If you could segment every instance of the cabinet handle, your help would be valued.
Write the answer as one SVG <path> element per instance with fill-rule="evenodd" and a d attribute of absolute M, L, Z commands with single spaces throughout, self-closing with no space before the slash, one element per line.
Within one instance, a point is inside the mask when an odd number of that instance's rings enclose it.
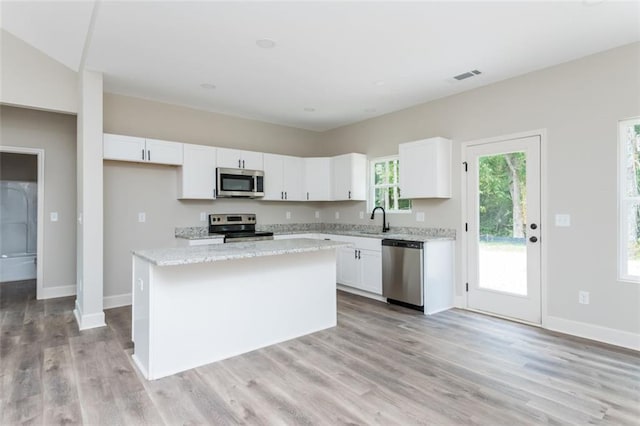
<path fill-rule="evenodd" d="M 145 151 L 146 150 L 142 149 L 142 160 L 145 160 Z"/>
<path fill-rule="evenodd" d="M 348 191 L 348 198 L 351 199 L 351 191 Z"/>
<path fill-rule="evenodd" d="M 284 192 L 285 198 L 286 201 L 288 199 L 288 195 L 286 191 Z"/>
<path fill-rule="evenodd" d="M 306 199 L 309 200 L 309 192 L 307 192 L 307 194 Z"/>
<path fill-rule="evenodd" d="M 361 259 L 361 253 L 359 249 L 358 252 L 358 259 Z"/>
<path fill-rule="evenodd" d="M 245 168 L 245 160 L 242 160 L 242 168 Z"/>
<path fill-rule="evenodd" d="M 354 258 L 357 259 L 358 258 L 357 251 L 358 250 L 354 250 Z"/>
<path fill-rule="evenodd" d="M 281 192 L 281 200 L 285 199 L 284 198 L 284 192 Z"/>
<path fill-rule="evenodd" d="M 151 161 L 150 150 L 147 150 L 147 160 L 150 161 Z"/>
<path fill-rule="evenodd" d="M 241 168 L 241 161 L 239 158 L 238 163 L 238 168 Z"/>

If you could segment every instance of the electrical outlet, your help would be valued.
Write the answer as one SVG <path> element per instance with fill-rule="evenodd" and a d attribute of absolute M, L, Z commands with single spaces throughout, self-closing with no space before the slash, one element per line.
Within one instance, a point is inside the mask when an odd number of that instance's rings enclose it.
<path fill-rule="evenodd" d="M 359 212 L 359 217 L 360 219 L 364 219 L 364 212 L 362 211 Z"/>
<path fill-rule="evenodd" d="M 570 227 L 571 225 L 571 216 L 568 214 L 556 214 L 555 217 L 555 223 L 556 227 Z"/>
<path fill-rule="evenodd" d="M 50 212 L 50 221 L 53 222 L 57 222 L 58 220 L 58 213 L 56 212 Z"/>
<path fill-rule="evenodd" d="M 320 213 L 319 211 L 315 211 L 315 218 L 318 219 L 320 218 Z"/>
<path fill-rule="evenodd" d="M 200 212 L 200 221 L 204 222 L 208 219 L 207 218 L 206 212 Z"/>
<path fill-rule="evenodd" d="M 423 212 L 417 212 L 416 215 L 416 221 L 419 222 L 424 222 L 425 220 L 425 213 Z"/>
<path fill-rule="evenodd" d="M 146 216 L 145 212 L 141 212 L 139 213 L 138 214 L 138 222 L 142 223 L 146 222 Z"/>
<path fill-rule="evenodd" d="M 335 219 L 339 219 L 340 218 L 340 214 L 337 210 L 335 213 Z"/>
<path fill-rule="evenodd" d="M 291 212 L 287 211 L 286 214 L 286 219 L 291 219 Z"/>
<path fill-rule="evenodd" d="M 585 291 L 579 291 L 579 303 L 582 304 L 588 305 L 590 303 L 589 298 L 589 292 Z"/>

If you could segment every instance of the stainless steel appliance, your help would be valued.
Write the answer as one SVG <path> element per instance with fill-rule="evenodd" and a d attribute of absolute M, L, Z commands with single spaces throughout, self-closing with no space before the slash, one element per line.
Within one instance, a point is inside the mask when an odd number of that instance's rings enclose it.
<path fill-rule="evenodd" d="M 216 168 L 216 191 L 217 197 L 234 197 L 255 198 L 264 196 L 264 172 L 259 170 L 238 169 L 230 168 Z"/>
<path fill-rule="evenodd" d="M 424 290 L 423 286 L 424 266 L 423 260 L 424 242 L 382 239 L 382 271 L 383 297 L 386 297 L 389 303 L 393 303 L 420 310 L 424 310 Z"/>
<path fill-rule="evenodd" d="M 256 214 L 209 214 L 209 234 L 220 234 L 224 235 L 224 243 L 233 242 L 268 240 L 273 240 L 273 232 L 258 232 L 255 230 L 256 222 Z"/>

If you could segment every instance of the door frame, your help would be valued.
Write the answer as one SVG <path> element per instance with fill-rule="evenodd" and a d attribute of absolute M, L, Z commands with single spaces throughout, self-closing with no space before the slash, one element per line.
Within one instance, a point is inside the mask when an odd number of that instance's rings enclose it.
<path fill-rule="evenodd" d="M 44 298 L 44 293 L 43 289 L 44 285 L 43 276 L 44 254 L 44 192 L 45 188 L 44 181 L 44 162 L 45 150 L 39 148 L 17 147 L 0 145 L 0 152 L 21 154 L 36 155 L 37 159 L 37 231 L 36 264 L 36 299 L 40 300 Z"/>
<path fill-rule="evenodd" d="M 468 281 L 468 234 L 464 231 L 468 213 L 467 202 L 468 188 L 464 165 L 467 160 L 467 148 L 474 146 L 536 136 L 540 137 L 540 234 L 541 241 L 540 272 L 540 283 L 541 323 L 537 324 L 506 317 L 482 311 L 485 314 L 540 327 L 547 328 L 548 305 L 547 300 L 547 264 L 547 254 L 546 243 L 549 235 L 548 228 L 552 222 L 548 220 L 546 196 L 547 192 L 547 133 L 546 128 L 522 132 L 461 142 L 461 221 L 460 225 L 461 243 L 461 278 L 462 296 L 459 300 L 461 308 L 472 311 L 476 311 L 468 306 L 468 293 L 465 286 Z"/>

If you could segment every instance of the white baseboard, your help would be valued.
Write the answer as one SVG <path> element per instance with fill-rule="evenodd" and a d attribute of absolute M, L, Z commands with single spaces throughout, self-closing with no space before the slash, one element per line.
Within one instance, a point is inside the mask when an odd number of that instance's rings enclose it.
<path fill-rule="evenodd" d="M 337 284 L 337 289 L 340 290 L 350 293 L 365 297 L 376 300 L 381 301 L 386 303 L 386 298 L 383 297 L 383 296 L 372 293 L 354 288 L 348 286 L 340 285 L 342 284 Z"/>
<path fill-rule="evenodd" d="M 76 290 L 77 286 L 75 285 L 69 285 L 67 286 L 43 287 L 39 299 L 48 299 L 55 298 L 72 296 L 76 294 Z"/>
<path fill-rule="evenodd" d="M 590 324 L 566 319 L 558 317 L 547 316 L 542 327 L 555 331 L 602 342 L 640 351 L 640 334 L 633 333 Z"/>
<path fill-rule="evenodd" d="M 132 305 L 132 296 L 130 292 L 126 294 L 122 294 L 110 296 L 105 296 L 103 299 L 103 309 L 110 309 L 125 306 Z"/>
<path fill-rule="evenodd" d="M 102 311 L 98 313 L 90 314 L 83 314 L 80 308 L 77 299 L 76 301 L 76 307 L 73 312 L 77 322 L 79 330 L 84 330 L 88 329 L 101 327 L 106 326 L 104 312 Z"/>

